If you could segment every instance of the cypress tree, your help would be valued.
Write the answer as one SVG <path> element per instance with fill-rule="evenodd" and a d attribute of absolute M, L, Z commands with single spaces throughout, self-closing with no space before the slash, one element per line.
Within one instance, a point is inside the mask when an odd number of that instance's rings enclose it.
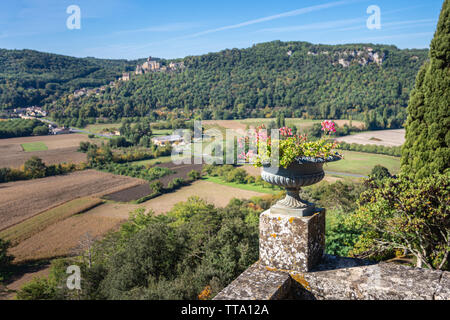
<path fill-rule="evenodd" d="M 406 140 L 402 150 L 401 169 L 403 173 L 411 174 L 416 178 L 422 178 L 447 171 L 449 167 L 450 159 L 450 45 L 450 0 L 445 0 L 440 15 L 436 31 L 430 46 L 429 59 L 420 70 L 416 78 L 415 86 L 411 94 L 408 106 L 408 117 L 406 125 Z"/>

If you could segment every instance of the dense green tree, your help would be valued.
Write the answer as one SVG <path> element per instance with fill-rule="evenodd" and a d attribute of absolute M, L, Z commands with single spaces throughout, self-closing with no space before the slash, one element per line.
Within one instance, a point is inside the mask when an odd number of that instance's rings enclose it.
<path fill-rule="evenodd" d="M 46 173 L 46 167 L 45 163 L 43 163 L 42 159 L 41 159 L 36 156 L 34 156 L 25 162 L 24 166 L 24 170 L 27 175 L 32 179 L 45 177 Z"/>
<path fill-rule="evenodd" d="M 0 238 L 0 283 L 2 282 L 7 275 L 8 268 L 11 264 L 14 258 L 14 257 L 8 254 L 8 249 L 10 246 L 10 242 L 4 240 Z"/>
<path fill-rule="evenodd" d="M 121 146 L 126 146 L 127 142 L 122 139 L 127 139 L 129 145 L 148 147 L 152 146 L 151 138 L 152 134 L 151 123 L 150 118 L 140 118 L 137 122 L 132 125 L 131 120 L 127 119 L 124 120 L 120 129 L 121 138 L 117 141 L 124 145 Z"/>
<path fill-rule="evenodd" d="M 421 178 L 446 171 L 450 164 L 450 0 L 445 0 L 443 5 L 435 34 L 430 46 L 429 61 L 422 67 L 417 76 L 415 86 L 410 98 L 408 109 L 408 118 L 406 128 L 406 140 L 402 152 L 402 172 L 412 174 L 417 178 Z"/>
<path fill-rule="evenodd" d="M 50 132 L 49 131 L 48 127 L 44 125 L 45 126 L 38 126 L 33 129 L 33 135 L 39 136 L 42 135 L 46 135 Z"/>
<path fill-rule="evenodd" d="M 375 179 L 378 180 L 391 177 L 391 175 L 389 171 L 386 167 L 380 165 L 376 165 L 372 170 L 370 176 Z"/>

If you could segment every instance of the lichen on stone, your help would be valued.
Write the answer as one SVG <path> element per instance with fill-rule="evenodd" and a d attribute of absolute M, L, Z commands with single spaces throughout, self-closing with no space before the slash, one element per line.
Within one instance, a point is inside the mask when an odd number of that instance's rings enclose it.
<path fill-rule="evenodd" d="M 310 285 L 309 284 L 306 280 L 302 274 L 298 274 L 298 273 L 291 272 L 290 274 L 291 278 L 297 282 L 301 285 L 307 290 L 310 291 L 311 289 Z"/>

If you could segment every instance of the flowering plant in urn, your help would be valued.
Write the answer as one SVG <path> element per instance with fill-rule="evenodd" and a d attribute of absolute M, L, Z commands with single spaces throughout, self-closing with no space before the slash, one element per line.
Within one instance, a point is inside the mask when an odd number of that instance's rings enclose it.
<path fill-rule="evenodd" d="M 269 136 L 264 126 L 258 127 L 253 133 L 253 135 L 240 142 L 241 148 L 245 142 L 246 150 L 239 157 L 251 163 L 256 167 L 262 167 L 261 177 L 266 182 L 286 188 L 286 197 L 270 209 L 272 210 L 302 216 L 311 215 L 314 211 L 314 205 L 301 199 L 299 195 L 299 189 L 304 186 L 308 186 L 316 183 L 322 180 L 325 174 L 323 169 L 323 165 L 328 162 L 340 160 L 343 157 L 334 150 L 337 146 L 336 142 L 329 142 L 329 136 L 336 131 L 334 121 L 327 120 L 322 122 L 322 131 L 324 131 L 324 136 L 318 140 L 309 141 L 306 135 L 299 135 L 293 134 L 292 129 L 285 127 L 278 129 L 278 132 L 272 132 Z"/>

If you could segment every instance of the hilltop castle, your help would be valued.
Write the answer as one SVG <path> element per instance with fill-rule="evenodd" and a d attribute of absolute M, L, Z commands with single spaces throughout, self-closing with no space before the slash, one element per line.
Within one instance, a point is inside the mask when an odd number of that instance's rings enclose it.
<path fill-rule="evenodd" d="M 161 71 L 173 71 L 179 69 L 184 68 L 184 66 L 183 62 L 176 63 L 172 62 L 167 66 L 162 66 L 161 63 L 151 59 L 153 57 L 149 57 L 146 62 L 145 62 L 141 65 L 137 65 L 136 68 L 135 73 L 136 75 L 143 74 L 150 72 Z"/>

